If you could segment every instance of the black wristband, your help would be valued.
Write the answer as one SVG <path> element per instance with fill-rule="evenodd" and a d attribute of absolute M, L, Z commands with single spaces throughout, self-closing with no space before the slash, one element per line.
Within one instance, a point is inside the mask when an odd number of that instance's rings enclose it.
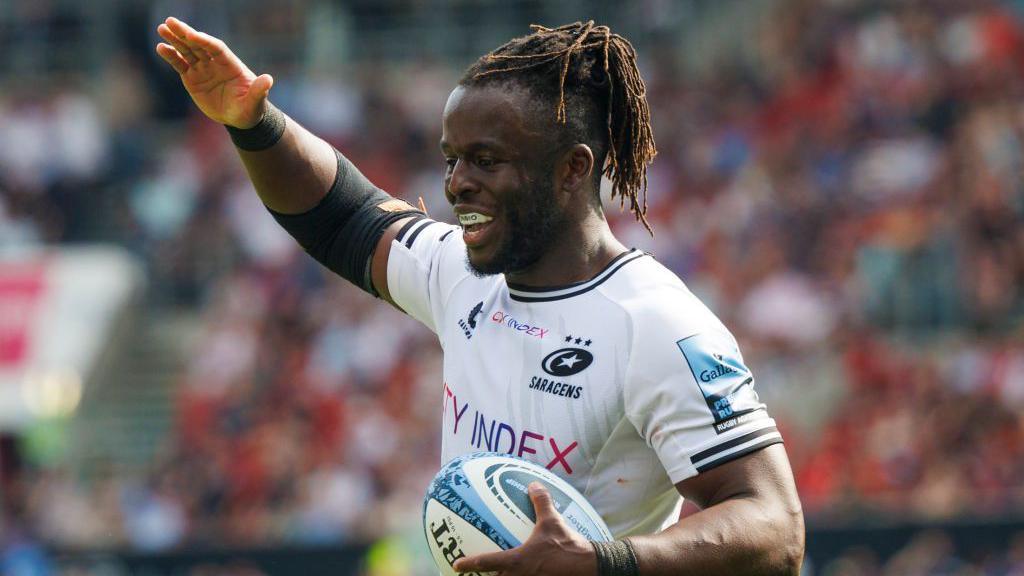
<path fill-rule="evenodd" d="M 597 576 L 639 576 L 638 563 L 632 546 L 627 539 L 618 541 L 604 542 L 591 541 L 591 543 L 595 551 L 597 560 Z"/>
<path fill-rule="evenodd" d="M 268 101 L 266 110 L 260 121 L 253 127 L 246 129 L 241 129 L 230 126 L 225 126 L 235 146 L 241 150 L 250 151 L 258 151 L 267 149 L 276 144 L 283 134 L 286 126 L 286 115 Z"/>

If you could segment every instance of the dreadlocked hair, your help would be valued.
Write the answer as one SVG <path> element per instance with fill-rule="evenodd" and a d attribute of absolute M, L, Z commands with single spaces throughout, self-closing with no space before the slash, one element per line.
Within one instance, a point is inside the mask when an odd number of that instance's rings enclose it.
<path fill-rule="evenodd" d="M 512 83 L 523 87 L 544 102 L 554 102 L 555 120 L 564 125 L 559 144 L 586 143 L 591 147 L 601 170 L 594 173 L 598 184 L 602 174 L 612 181 L 612 197 L 618 196 L 623 209 L 627 198 L 634 216 L 653 235 L 647 217 L 647 166 L 656 154 L 644 84 L 636 64 L 636 53 L 630 42 L 620 35 L 611 33 L 607 26 L 595 26 L 593 20 L 551 28 L 531 24 L 532 34 L 514 39 L 481 58 L 467 70 L 460 82 L 464 86 L 479 86 L 494 82 Z"/>

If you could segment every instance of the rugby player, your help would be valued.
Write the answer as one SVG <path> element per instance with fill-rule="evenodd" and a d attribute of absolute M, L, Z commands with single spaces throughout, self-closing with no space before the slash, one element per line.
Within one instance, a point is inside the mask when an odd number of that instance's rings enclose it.
<path fill-rule="evenodd" d="M 323 265 L 422 322 L 437 334 L 444 350 L 442 455 L 445 460 L 475 451 L 504 451 L 548 467 L 580 490 L 601 514 L 618 540 L 611 543 L 589 543 L 560 519 L 547 492 L 535 485 L 529 491 L 539 518 L 534 533 L 520 548 L 451 560 L 459 572 L 495 571 L 503 575 L 567 575 L 798 574 L 805 548 L 802 513 L 782 439 L 754 390 L 754 381 L 729 330 L 677 278 L 650 255 L 622 246 L 609 229 L 598 192 L 603 175 L 611 181 L 612 191 L 646 227 L 646 168 L 656 153 L 644 88 L 629 41 L 590 21 L 552 29 L 535 26 L 532 34 L 514 39 L 473 63 L 450 95 L 443 111 L 440 149 L 446 164 L 444 190 L 461 226 L 439 223 L 375 187 L 340 153 L 270 104 L 271 75 L 255 75 L 223 42 L 170 17 L 159 28 L 158 54 L 179 73 L 185 88 L 204 115 L 226 126 L 259 196 L 276 219 Z M 681 498 L 691 499 L 701 511 L 681 517 Z"/>

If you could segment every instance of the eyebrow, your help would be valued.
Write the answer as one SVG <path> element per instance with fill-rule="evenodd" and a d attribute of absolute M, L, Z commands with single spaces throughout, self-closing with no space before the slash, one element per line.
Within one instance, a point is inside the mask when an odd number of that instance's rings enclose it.
<path fill-rule="evenodd" d="M 472 142 L 465 147 L 468 152 L 477 152 L 481 150 L 492 150 L 500 152 L 504 152 L 506 147 L 498 143 L 495 139 L 489 138 L 485 138 L 480 140 Z M 440 147 L 443 152 L 451 149 L 450 144 L 442 138 L 439 142 Z"/>

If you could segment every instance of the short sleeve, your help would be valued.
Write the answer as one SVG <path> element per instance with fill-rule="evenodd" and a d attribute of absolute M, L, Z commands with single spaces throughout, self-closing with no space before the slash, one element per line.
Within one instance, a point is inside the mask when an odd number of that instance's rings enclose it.
<path fill-rule="evenodd" d="M 734 338 L 709 310 L 697 301 L 697 306 L 685 313 L 671 313 L 634 318 L 634 341 L 624 394 L 627 415 L 641 435 L 656 453 L 673 484 L 773 444 L 782 442 L 782 438 L 755 390 L 755 378 L 745 363 Z"/>
<path fill-rule="evenodd" d="M 438 319 L 442 317 L 448 297 L 455 285 L 469 274 L 465 261 L 465 250 L 458 227 L 421 217 L 406 223 L 392 242 L 389 255 L 387 275 L 388 291 L 393 301 L 405 312 L 437 333 Z"/>

